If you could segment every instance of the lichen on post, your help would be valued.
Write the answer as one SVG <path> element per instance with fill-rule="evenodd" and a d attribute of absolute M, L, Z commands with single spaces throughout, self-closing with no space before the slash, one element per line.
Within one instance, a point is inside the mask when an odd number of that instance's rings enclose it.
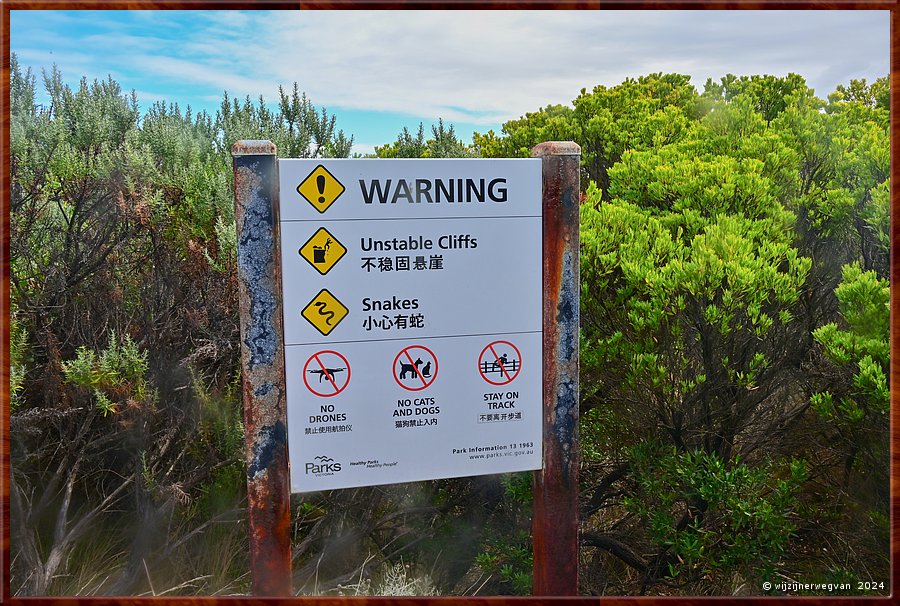
<path fill-rule="evenodd" d="M 268 141 L 237 141 L 232 148 L 234 176 L 235 213 L 238 246 L 237 257 L 241 335 L 242 384 L 247 473 L 252 593 L 259 596 L 291 596 L 290 509 L 284 368 L 278 193 L 278 169 L 275 145 Z"/>

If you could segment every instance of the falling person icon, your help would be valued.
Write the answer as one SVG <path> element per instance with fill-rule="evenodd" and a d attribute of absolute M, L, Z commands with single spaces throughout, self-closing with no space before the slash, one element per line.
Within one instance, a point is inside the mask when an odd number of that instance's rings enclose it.
<path fill-rule="evenodd" d="M 326 256 L 330 247 L 333 242 L 331 238 L 327 238 L 324 246 L 313 246 L 313 262 L 317 264 L 324 264 L 326 261 Z"/>

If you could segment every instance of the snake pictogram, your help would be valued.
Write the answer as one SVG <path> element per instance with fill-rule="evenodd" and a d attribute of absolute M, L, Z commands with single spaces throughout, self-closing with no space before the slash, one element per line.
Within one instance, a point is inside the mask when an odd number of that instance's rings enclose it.
<path fill-rule="evenodd" d="M 335 315 L 335 312 L 325 310 L 326 303 L 321 301 L 314 303 L 314 306 L 318 308 L 318 314 L 322 316 L 328 316 L 326 320 L 325 319 L 326 324 L 331 325 L 332 320 Z"/>

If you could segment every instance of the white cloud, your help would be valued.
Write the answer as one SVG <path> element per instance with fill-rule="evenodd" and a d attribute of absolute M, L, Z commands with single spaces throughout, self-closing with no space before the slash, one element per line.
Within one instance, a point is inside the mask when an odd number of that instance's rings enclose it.
<path fill-rule="evenodd" d="M 383 146 L 384 143 L 371 144 L 367 143 L 358 143 L 354 142 L 352 146 L 351 154 L 356 154 L 365 155 L 370 154 L 374 154 L 375 148 L 377 146 Z"/>
<path fill-rule="evenodd" d="M 786 11 L 585 12 L 431 11 L 416 12 L 306 11 L 257 15 L 257 26 L 265 22 L 265 35 L 240 42 L 236 63 L 259 80 L 298 81 L 317 104 L 407 113 L 424 118 L 442 116 L 448 119 L 487 124 L 515 117 L 547 104 L 572 101 L 581 88 L 599 84 L 614 85 L 626 78 L 660 70 L 692 74 L 694 85 L 701 89 L 705 79 L 732 73 L 743 74 L 796 72 L 806 76 L 822 97 L 838 83 L 869 73 L 871 77 L 887 74 L 889 53 L 888 12 Z M 223 48 L 235 49 L 234 45 L 224 41 Z"/>
<path fill-rule="evenodd" d="M 46 21 L 65 24 L 73 39 L 58 39 L 61 65 L 81 73 L 124 74 L 136 69 L 150 80 L 139 80 L 135 87 L 154 93 L 154 79 L 161 90 L 193 90 L 196 99 L 228 92 L 234 96 L 277 98 L 277 85 L 290 86 L 295 80 L 318 106 L 401 113 L 428 121 L 440 116 L 452 122 L 496 124 L 549 104 L 570 102 L 582 88 L 620 83 L 623 79 L 657 71 L 687 73 L 700 90 L 707 77 L 719 78 L 727 73 L 783 75 L 791 71 L 803 75 L 822 97 L 849 78 L 882 76 L 889 70 L 889 11 L 283 11 L 261 12 L 205 11 L 161 11 L 143 14 L 128 25 L 92 14 L 93 24 L 104 23 L 103 32 L 78 37 L 76 12 Z M 40 37 L 31 36 L 27 58 L 54 60 L 36 45 Z"/>
<path fill-rule="evenodd" d="M 147 74 L 166 77 L 172 79 L 176 78 L 211 87 L 218 87 L 223 90 L 232 91 L 255 91 L 257 94 L 273 87 L 270 81 L 263 79 L 258 79 L 231 72 L 226 68 L 210 64 L 200 63 L 190 59 L 160 56 L 143 56 L 134 56 L 131 63 Z"/>
<path fill-rule="evenodd" d="M 135 95 L 141 103 L 150 104 L 157 102 L 174 103 L 176 100 L 170 98 L 155 92 L 150 92 L 143 90 L 135 89 Z M 130 90 L 126 92 L 130 94 Z"/>

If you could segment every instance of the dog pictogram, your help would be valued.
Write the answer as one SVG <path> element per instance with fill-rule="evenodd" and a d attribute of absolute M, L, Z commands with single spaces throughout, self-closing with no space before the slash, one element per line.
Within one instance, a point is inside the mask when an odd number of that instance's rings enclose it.
<path fill-rule="evenodd" d="M 395 381 L 406 390 L 418 391 L 428 388 L 434 381 L 438 373 L 438 363 L 436 355 L 426 347 L 418 345 L 413 345 L 401 350 L 394 359 L 392 371 Z"/>

